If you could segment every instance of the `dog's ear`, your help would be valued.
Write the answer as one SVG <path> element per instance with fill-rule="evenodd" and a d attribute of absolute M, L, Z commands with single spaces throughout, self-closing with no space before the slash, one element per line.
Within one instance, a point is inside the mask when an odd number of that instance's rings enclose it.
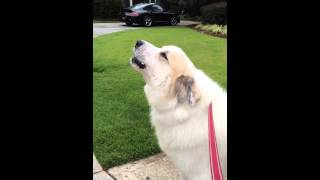
<path fill-rule="evenodd" d="M 195 84 L 194 79 L 189 76 L 181 75 L 176 80 L 174 90 L 176 96 L 178 101 L 178 103 L 183 103 L 187 101 L 190 105 L 193 105 L 197 103 L 200 98 L 195 88 Z"/>

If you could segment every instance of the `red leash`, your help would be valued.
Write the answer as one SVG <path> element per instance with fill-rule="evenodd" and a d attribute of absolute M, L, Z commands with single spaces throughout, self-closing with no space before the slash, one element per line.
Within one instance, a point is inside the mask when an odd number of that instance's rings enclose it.
<path fill-rule="evenodd" d="M 210 163 L 210 167 L 212 180 L 223 180 L 223 177 L 220 164 L 218 153 L 218 151 L 216 139 L 214 125 L 212 111 L 212 102 L 211 102 L 208 109 L 208 122 L 209 132 L 208 130 L 209 136 L 209 145 Z"/>

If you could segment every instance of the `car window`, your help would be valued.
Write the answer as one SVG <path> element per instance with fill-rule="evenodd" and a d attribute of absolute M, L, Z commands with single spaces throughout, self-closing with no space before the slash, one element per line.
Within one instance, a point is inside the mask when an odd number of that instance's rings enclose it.
<path fill-rule="evenodd" d="M 160 12 L 164 11 L 163 10 L 160 6 L 156 5 L 153 5 L 153 11 Z"/>
<path fill-rule="evenodd" d="M 131 9 L 134 10 L 138 10 L 143 8 L 143 9 L 147 6 L 149 5 L 146 4 L 136 4 L 132 6 Z"/>
<path fill-rule="evenodd" d="M 143 8 L 145 10 L 152 10 L 153 9 L 152 5 L 150 5 Z"/>

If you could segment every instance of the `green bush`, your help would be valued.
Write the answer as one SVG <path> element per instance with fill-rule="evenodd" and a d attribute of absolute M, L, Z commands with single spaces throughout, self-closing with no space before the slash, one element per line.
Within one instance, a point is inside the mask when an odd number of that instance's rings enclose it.
<path fill-rule="evenodd" d="M 199 24 L 194 27 L 197 29 L 198 29 L 202 27 L 204 25 L 201 24 Z"/>
<path fill-rule="evenodd" d="M 93 17 L 96 18 L 118 18 L 119 14 L 120 11 L 122 7 L 122 3 L 121 0 L 94 0 L 93 3 Z"/>
<path fill-rule="evenodd" d="M 202 21 L 203 24 L 226 24 L 227 22 L 227 2 L 218 2 L 220 3 L 215 3 L 204 6 L 200 9 L 201 13 Z"/>
<path fill-rule="evenodd" d="M 220 35 L 227 36 L 227 25 L 223 25 L 211 24 L 200 24 L 196 26 L 195 27 L 195 28 L 201 30 L 209 32 Z"/>

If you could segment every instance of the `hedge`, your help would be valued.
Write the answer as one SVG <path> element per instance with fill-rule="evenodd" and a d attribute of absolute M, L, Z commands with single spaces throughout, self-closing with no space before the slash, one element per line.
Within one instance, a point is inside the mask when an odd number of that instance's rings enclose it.
<path fill-rule="evenodd" d="M 214 3 L 204 6 L 200 9 L 201 13 L 202 21 L 203 24 L 227 24 L 227 2 L 220 2 L 218 3 Z"/>

